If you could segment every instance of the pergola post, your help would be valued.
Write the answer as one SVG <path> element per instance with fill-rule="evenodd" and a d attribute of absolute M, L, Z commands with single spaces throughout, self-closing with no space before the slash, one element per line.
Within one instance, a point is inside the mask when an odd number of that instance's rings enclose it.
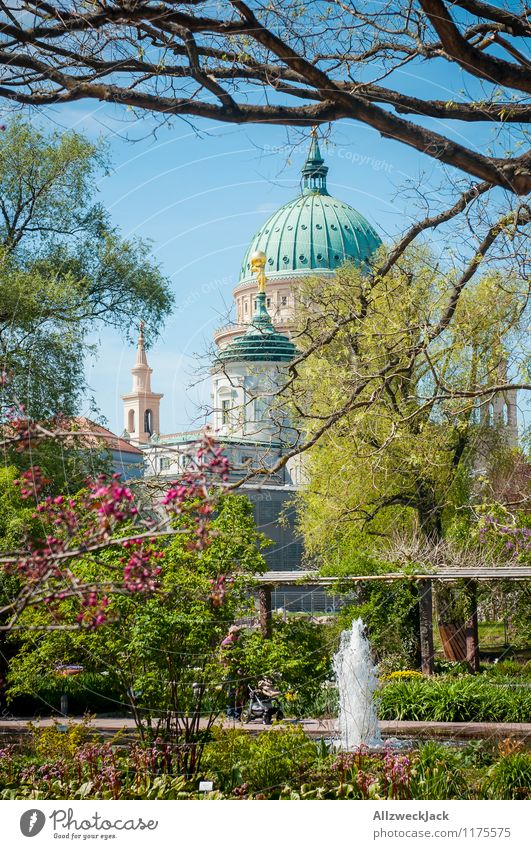
<path fill-rule="evenodd" d="M 424 675 L 432 675 L 434 671 L 433 617 L 432 584 L 431 579 L 422 579 L 418 581 L 419 597 L 420 653 L 421 653 L 421 670 Z"/>
<path fill-rule="evenodd" d="M 465 583 L 465 591 L 467 598 L 469 614 L 465 624 L 466 648 L 466 659 L 468 670 L 472 675 L 480 670 L 479 655 L 479 641 L 478 624 L 477 601 L 477 581 L 468 579 Z"/>
<path fill-rule="evenodd" d="M 263 638 L 269 639 L 272 634 L 272 617 L 271 602 L 272 592 L 270 587 L 262 585 L 258 590 L 259 612 L 259 620 L 261 633 Z"/>

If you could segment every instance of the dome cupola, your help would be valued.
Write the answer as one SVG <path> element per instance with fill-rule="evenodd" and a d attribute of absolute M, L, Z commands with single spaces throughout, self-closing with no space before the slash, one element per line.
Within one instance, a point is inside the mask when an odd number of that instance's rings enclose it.
<path fill-rule="evenodd" d="M 317 193 L 323 195 L 328 195 L 326 184 L 326 176 L 328 172 L 328 167 L 324 165 L 324 160 L 321 154 L 317 138 L 315 127 L 312 131 L 312 139 L 310 148 L 307 159 L 301 171 L 303 178 L 303 195 L 308 195 L 313 193 Z"/>

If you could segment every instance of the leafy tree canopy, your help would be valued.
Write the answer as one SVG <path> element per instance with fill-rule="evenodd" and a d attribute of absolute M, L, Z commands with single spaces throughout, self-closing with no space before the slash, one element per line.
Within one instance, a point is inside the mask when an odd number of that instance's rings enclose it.
<path fill-rule="evenodd" d="M 265 563 L 260 552 L 266 539 L 256 531 L 249 499 L 231 494 L 222 498 L 210 529 L 210 542 L 200 551 L 196 550 L 193 531 L 176 534 L 169 543 L 157 546 L 161 554 L 159 581 L 155 591 L 112 595 L 105 624 L 95 629 L 35 631 L 25 630 L 10 637 L 21 647 L 10 664 L 9 681 L 11 695 L 30 694 L 57 683 L 57 667 L 66 663 L 81 663 L 93 683 L 95 674 L 110 680 L 121 703 L 130 706 L 141 730 L 152 727 L 174 731 L 191 739 L 199 729 L 193 724 L 201 714 L 214 718 L 225 705 L 228 667 L 220 644 L 235 618 L 250 613 L 253 603 L 249 592 L 254 576 L 264 571 Z M 115 579 L 127 558 L 109 549 L 102 554 L 79 559 L 73 567 L 76 577 L 95 587 Z M 83 608 L 79 598 L 73 595 L 51 609 L 40 607 L 24 611 L 23 622 L 28 625 L 51 626 L 62 623 L 72 623 Z M 72 686 L 83 689 L 82 675 Z"/>
<path fill-rule="evenodd" d="M 522 281 L 515 275 L 502 276 L 492 269 L 464 292 L 456 305 L 452 323 L 436 338 L 429 339 L 429 329 L 439 323 L 453 284 L 451 271 L 443 271 L 437 259 L 424 248 L 410 251 L 384 276 L 371 278 L 364 270 L 346 266 L 333 281 L 311 281 L 301 300 L 312 305 L 303 311 L 299 346 L 304 352 L 291 385 L 291 399 L 309 447 L 307 464 L 308 486 L 301 494 L 302 527 L 310 552 L 373 550 L 376 542 L 399 530 L 439 537 L 468 518 L 468 506 L 475 491 L 474 472 L 480 459 L 492 453 L 493 443 L 498 439 L 498 456 L 508 455 L 498 427 L 484 428 L 481 411 L 489 407 L 494 386 L 506 386 L 509 370 L 516 378 L 524 363 L 526 297 Z M 320 436 L 311 447 L 312 435 Z"/>
<path fill-rule="evenodd" d="M 88 352 L 87 333 L 97 327 L 112 326 L 128 335 L 141 318 L 151 330 L 158 327 L 171 308 L 173 301 L 168 282 L 150 256 L 148 242 L 124 240 L 96 198 L 97 177 L 108 170 L 104 146 L 92 143 L 75 132 L 45 134 L 17 117 L 0 136 L 0 354 L 2 369 L 9 374 L 12 387 L 29 414 L 41 419 L 59 412 L 74 414 L 85 389 L 84 358 Z"/>

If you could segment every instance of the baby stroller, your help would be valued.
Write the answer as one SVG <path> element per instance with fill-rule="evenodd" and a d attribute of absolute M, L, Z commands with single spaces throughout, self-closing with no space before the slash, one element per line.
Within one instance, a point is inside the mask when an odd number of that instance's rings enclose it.
<path fill-rule="evenodd" d="M 241 718 L 243 722 L 249 722 L 255 720 L 261 719 L 265 725 L 271 725 L 274 717 L 279 722 L 285 717 L 278 698 L 279 692 L 273 689 L 269 682 L 260 681 L 257 690 L 248 685 L 249 700 L 242 712 Z"/>

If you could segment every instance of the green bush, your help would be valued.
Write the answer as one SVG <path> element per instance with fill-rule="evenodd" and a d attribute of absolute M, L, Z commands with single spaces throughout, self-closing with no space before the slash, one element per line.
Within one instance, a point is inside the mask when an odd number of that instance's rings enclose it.
<path fill-rule="evenodd" d="M 396 680 L 385 684 L 379 693 L 379 719 L 423 721 L 458 722 L 480 721 L 487 722 L 529 722 L 531 718 L 531 689 L 524 687 L 515 687 L 508 683 L 495 683 L 484 678 L 467 676 L 455 678 Z"/>
<path fill-rule="evenodd" d="M 410 779 L 410 789 L 411 797 L 415 799 L 464 799 L 469 797 L 468 785 L 465 772 L 462 766 L 459 753 L 441 744 L 433 742 L 427 742 L 420 748 L 411 768 Z"/>
<path fill-rule="evenodd" d="M 244 766 L 253 756 L 256 745 L 255 738 L 240 728 L 226 729 L 215 727 L 212 732 L 212 740 L 206 744 L 202 755 L 201 769 L 205 776 L 214 780 L 215 786 L 225 792 L 229 792 L 245 783 L 241 772 Z"/>
<path fill-rule="evenodd" d="M 258 791 L 266 791 L 274 797 L 278 788 L 279 793 L 283 785 L 288 783 L 300 786 L 304 782 L 306 774 L 315 763 L 318 753 L 316 743 L 307 737 L 301 727 L 295 727 L 290 729 L 274 731 L 259 735 L 256 739 L 256 746 L 251 759 L 244 767 L 242 774 L 245 782 L 249 783 L 250 787 Z"/>
<path fill-rule="evenodd" d="M 262 678 L 267 678 L 273 675 L 280 689 L 286 696 L 284 707 L 290 714 L 298 716 L 310 715 L 315 699 L 322 699 L 322 685 L 332 674 L 332 655 L 335 648 L 335 641 L 331 639 L 330 630 L 327 626 L 310 621 L 306 616 L 295 615 L 285 621 L 275 618 L 271 639 L 265 640 L 256 632 L 244 636 L 238 648 L 238 666 L 249 680 L 257 682 Z"/>
<path fill-rule="evenodd" d="M 531 753 L 518 751 L 501 758 L 489 768 L 483 787 L 483 793 L 485 797 L 499 800 L 508 799 L 531 799 Z"/>
<path fill-rule="evenodd" d="M 300 726 L 287 729 L 274 729 L 269 732 L 253 737 L 241 730 L 216 730 L 212 741 L 206 745 L 203 756 L 202 767 L 206 774 L 216 779 L 219 787 L 223 792 L 229 792 L 244 785 L 246 792 L 257 793 L 266 793 L 269 798 L 279 796 L 285 784 L 300 786 L 311 769 L 316 763 L 319 753 L 318 745 L 306 736 Z"/>
<path fill-rule="evenodd" d="M 390 583 L 377 581 L 367 583 L 359 593 L 359 603 L 347 605 L 341 609 L 338 618 L 338 623 L 341 628 L 350 628 L 354 619 L 360 616 L 367 627 L 372 651 L 381 671 L 386 673 L 398 668 L 414 668 L 419 664 L 418 649 L 419 642 L 418 623 L 418 591 L 413 581 Z"/>

